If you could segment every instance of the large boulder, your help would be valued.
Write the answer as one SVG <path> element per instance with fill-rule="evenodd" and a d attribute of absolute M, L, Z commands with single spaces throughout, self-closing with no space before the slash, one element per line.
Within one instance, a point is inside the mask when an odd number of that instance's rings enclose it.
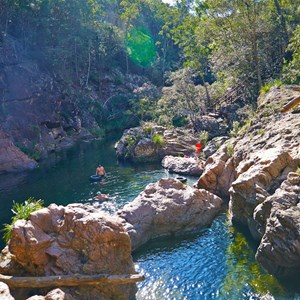
<path fill-rule="evenodd" d="M 155 183 L 149 184 L 141 194 L 132 202 L 124 206 L 124 208 L 118 212 L 119 216 L 125 220 L 125 226 L 130 236 L 132 244 L 133 251 L 143 244 L 152 239 L 163 236 L 172 235 L 194 230 L 198 227 L 208 225 L 218 213 L 221 210 L 222 200 L 218 197 L 205 190 L 196 189 L 182 183 L 178 180 L 169 178 L 167 179 L 162 179 Z"/>
<path fill-rule="evenodd" d="M 202 174 L 196 183 L 195 186 L 199 188 L 205 189 L 221 197 L 228 198 L 229 196 L 229 189 L 232 183 L 236 177 L 234 163 L 233 159 L 227 145 L 223 145 L 219 150 L 207 159 L 204 166 L 204 170 Z"/>
<path fill-rule="evenodd" d="M 184 175 L 199 176 L 202 174 L 204 165 L 204 161 L 195 157 L 183 157 L 165 156 L 162 161 L 162 166 L 170 172 Z"/>
<path fill-rule="evenodd" d="M 22 171 L 35 168 L 38 164 L 33 160 L 31 159 L 18 148 L 14 145 L 7 135 L 0 129 L 0 173 L 5 172 L 11 172 Z"/>
<path fill-rule="evenodd" d="M 39 276 L 70 274 L 105 274 L 114 275 L 135 273 L 131 252 L 131 244 L 130 239 L 122 224 L 122 219 L 97 210 L 90 206 L 75 204 L 64 207 L 53 204 L 48 207 L 32 213 L 28 221 L 22 220 L 17 221 L 12 231 L 12 237 L 9 243 L 9 248 L 14 260 L 31 276 L 41 275 Z M 76 299 L 129 299 L 134 299 L 136 290 L 136 284 L 116 285 L 96 284 L 98 285 L 69 288 L 70 294 Z"/>
<path fill-rule="evenodd" d="M 224 120 L 225 119 L 220 118 L 216 118 L 212 116 L 206 115 L 204 115 L 196 118 L 194 127 L 197 132 L 203 131 L 207 131 L 209 134 L 209 138 L 212 138 L 224 135 L 227 133 L 228 127 L 228 126 Z"/>
<path fill-rule="evenodd" d="M 129 160 L 136 162 L 143 162 L 160 161 L 164 156 L 169 155 L 178 156 L 191 155 L 195 153 L 195 146 L 198 141 L 191 130 L 185 129 L 168 129 L 164 127 L 151 124 L 146 124 L 140 127 L 136 127 L 125 130 L 120 140 L 116 143 L 115 148 L 118 159 Z"/>

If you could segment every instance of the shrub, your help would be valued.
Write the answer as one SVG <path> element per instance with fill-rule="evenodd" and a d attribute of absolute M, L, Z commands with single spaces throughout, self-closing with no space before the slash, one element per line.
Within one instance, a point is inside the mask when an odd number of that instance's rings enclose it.
<path fill-rule="evenodd" d="M 227 144 L 226 142 L 227 152 L 230 157 L 232 157 L 234 153 L 234 148 L 233 143 L 232 145 L 229 141 Z"/>
<path fill-rule="evenodd" d="M 204 130 L 205 131 L 201 131 L 199 135 L 199 138 L 201 142 L 203 147 L 206 145 L 208 140 L 209 136 L 208 132 Z"/>
<path fill-rule="evenodd" d="M 153 141 L 155 145 L 160 146 L 162 146 L 165 142 L 163 136 L 159 134 L 155 134 L 153 137 Z"/>
<path fill-rule="evenodd" d="M 103 128 L 97 127 L 95 128 L 90 129 L 90 133 L 93 135 L 97 138 L 103 138 L 105 135 L 105 130 Z"/>
<path fill-rule="evenodd" d="M 283 84 L 282 81 L 281 81 L 277 79 L 269 83 L 264 84 L 261 88 L 260 91 L 260 93 L 266 93 L 270 91 L 268 90 L 272 89 L 270 88 L 274 86 L 278 87 L 282 85 Z"/>
<path fill-rule="evenodd" d="M 11 232 L 13 227 L 17 220 L 19 220 L 23 219 L 28 220 L 29 217 L 31 213 L 38 210 L 43 208 L 43 200 L 39 199 L 40 200 L 36 200 L 32 197 L 30 197 L 23 203 L 19 203 L 13 202 L 12 208 L 11 211 L 12 211 L 14 215 L 11 219 L 11 224 L 4 224 L 4 226 L 3 233 L 4 231 L 3 237 L 6 243 L 7 244 L 11 237 Z"/>
<path fill-rule="evenodd" d="M 237 137 L 240 129 L 240 123 L 238 121 L 234 121 L 233 123 L 233 127 L 231 131 L 230 129 L 230 136 L 235 137 Z"/>
<path fill-rule="evenodd" d="M 296 171 L 297 175 L 299 175 L 300 177 L 300 167 L 298 167 Z"/>

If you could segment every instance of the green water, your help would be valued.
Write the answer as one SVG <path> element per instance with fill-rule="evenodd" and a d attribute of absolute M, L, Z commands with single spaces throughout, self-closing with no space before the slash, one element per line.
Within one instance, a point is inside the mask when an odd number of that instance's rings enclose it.
<path fill-rule="evenodd" d="M 247 234 L 231 226 L 225 212 L 215 219 L 211 226 L 197 231 L 192 234 L 161 239 L 146 244 L 133 255 L 136 269 L 146 275 L 146 280 L 138 285 L 139 289 L 137 296 L 137 300 L 176 299 L 278 299 L 283 300 L 300 299 L 300 294 L 297 294 L 295 285 L 288 287 L 280 283 L 276 279 L 262 271 L 256 263 L 254 257 L 256 245 L 248 238 Z M 163 177 L 173 176 L 163 170 L 159 164 L 138 165 L 126 164 L 117 161 L 115 156 L 114 143 L 118 137 L 110 137 L 110 140 L 102 141 L 84 142 L 68 150 L 52 156 L 48 163 L 42 163 L 38 169 L 28 173 L 0 175 L 0 198 L 1 204 L 0 219 L 2 224 L 10 221 L 11 215 L 11 206 L 13 201 L 22 202 L 32 196 L 38 199 L 44 199 L 46 205 L 54 203 L 65 205 L 71 203 L 88 203 L 112 213 L 134 199 L 144 188 L 148 183 L 156 181 Z M 93 183 L 89 182 L 89 176 L 94 173 L 96 166 L 100 162 L 106 168 L 107 176 L 102 182 Z M 110 201 L 100 202 L 93 199 L 97 192 L 105 193 L 110 195 Z M 188 177 L 188 184 L 192 184 L 197 178 Z M 265 294 L 269 298 L 262 298 Z"/>

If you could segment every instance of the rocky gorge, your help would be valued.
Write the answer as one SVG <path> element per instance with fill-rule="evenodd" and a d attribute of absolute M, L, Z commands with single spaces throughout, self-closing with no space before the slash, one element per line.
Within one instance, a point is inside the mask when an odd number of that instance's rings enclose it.
<path fill-rule="evenodd" d="M 18 221 L 12 231 L 12 237 L 7 248 L 2 252 L 1 273 L 12 275 L 32 275 L 93 274 L 101 272 L 120 275 L 121 274 L 135 273 L 131 253 L 150 240 L 160 237 L 178 235 L 209 224 L 222 208 L 222 199 L 229 200 L 229 211 L 233 222 L 245 226 L 259 243 L 256 254 L 257 261 L 269 272 L 279 278 L 294 278 L 299 275 L 300 250 L 299 243 L 300 230 L 299 225 L 299 187 L 300 179 L 299 164 L 300 124 L 298 110 L 285 111 L 284 107 L 298 101 L 300 94 L 297 87 L 281 86 L 259 97 L 257 113 L 239 129 L 236 136 L 220 144 L 205 161 L 181 156 L 185 153 L 195 153 L 194 145 L 198 139 L 191 139 L 182 129 L 172 132 L 158 127 L 154 133 L 164 136 L 186 137 L 185 146 L 176 150 L 183 150 L 165 157 L 163 165 L 168 168 L 171 164 L 174 172 L 185 174 L 192 173 L 196 163 L 200 177 L 193 188 L 175 179 L 162 179 L 147 186 L 143 192 L 134 200 L 120 209 L 116 215 L 111 216 L 92 207 L 71 205 L 66 207 L 52 205 L 31 215 L 28 221 Z M 90 299 L 133 299 L 136 289 L 135 283 L 125 286 L 103 284 L 92 288 L 64 288 L 57 292 L 64 299 L 80 299 L 84 293 Z M 174 149 L 163 144 L 153 146 L 154 151 L 148 152 L 149 147 L 145 146 L 146 151 L 134 151 L 139 142 L 145 139 L 143 134 L 142 139 L 128 138 L 128 133 L 136 133 L 140 136 L 141 128 L 128 130 L 116 146 L 117 153 L 127 153 L 123 146 L 133 145 L 134 161 L 143 161 L 149 157 L 156 160 L 163 149 Z M 47 296 L 39 299 L 52 299 Z M 154 142 L 148 138 L 147 143 Z M 111 265 L 112 261 L 119 263 Z M 14 294 L 17 300 L 19 295 Z"/>

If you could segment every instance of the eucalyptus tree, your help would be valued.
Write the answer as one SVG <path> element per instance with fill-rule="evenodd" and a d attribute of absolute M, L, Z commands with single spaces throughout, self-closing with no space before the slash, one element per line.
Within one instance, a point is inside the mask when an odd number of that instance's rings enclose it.
<path fill-rule="evenodd" d="M 206 36 L 210 41 L 209 46 L 211 50 L 211 63 L 212 69 L 219 80 L 223 80 L 229 85 L 238 81 L 246 83 L 254 98 L 264 82 L 276 76 L 281 68 L 282 60 L 281 54 L 282 50 L 281 44 L 282 40 L 278 33 L 281 24 L 274 16 L 274 9 L 270 10 L 271 5 L 270 1 L 266 0 L 256 1 L 258 0 L 208 0 L 203 2 L 207 8 L 204 15 L 198 25 L 198 31 L 199 37 Z"/>

